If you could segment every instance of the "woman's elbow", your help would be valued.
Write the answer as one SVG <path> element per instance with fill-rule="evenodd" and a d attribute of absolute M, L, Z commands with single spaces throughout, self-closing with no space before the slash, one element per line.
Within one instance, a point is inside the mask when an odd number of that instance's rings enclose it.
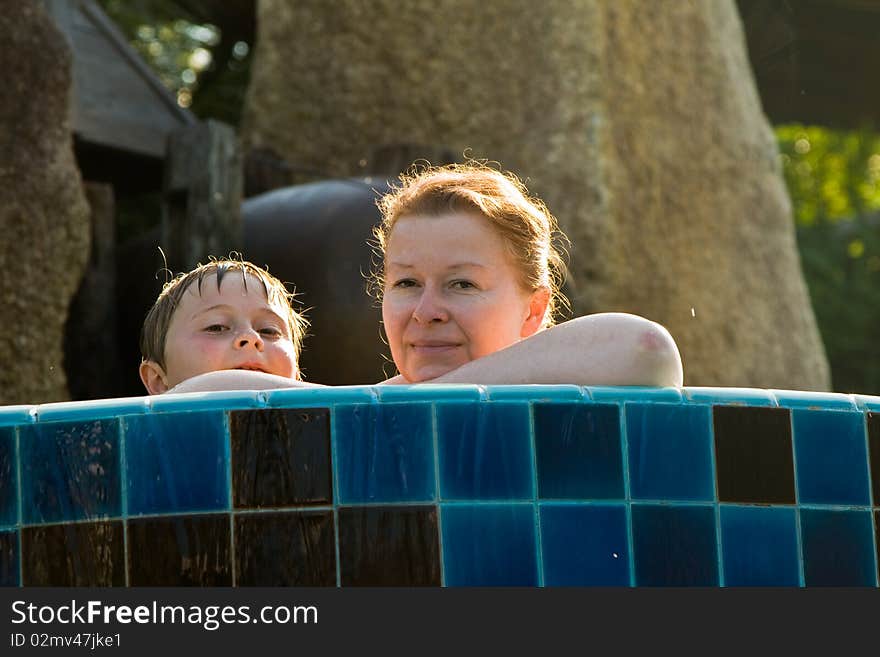
<path fill-rule="evenodd" d="M 643 318 L 635 332 L 634 367 L 636 371 L 636 378 L 640 380 L 642 385 L 664 387 L 681 387 L 683 383 L 683 368 L 679 350 L 672 336 L 666 328 L 655 322 Z"/>

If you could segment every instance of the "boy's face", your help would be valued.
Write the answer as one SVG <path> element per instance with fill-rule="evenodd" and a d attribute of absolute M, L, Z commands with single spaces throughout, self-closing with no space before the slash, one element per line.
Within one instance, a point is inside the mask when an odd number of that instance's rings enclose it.
<path fill-rule="evenodd" d="M 165 342 L 165 369 L 150 360 L 141 365 L 141 377 L 150 394 L 162 393 L 191 377 L 209 372 L 230 369 L 256 370 L 291 378 L 296 375 L 296 356 L 287 320 L 287 309 L 279 304 L 269 304 L 260 280 L 248 274 L 246 288 L 239 272 L 229 272 L 223 278 L 219 291 L 215 274 L 204 278 L 200 293 L 197 284 L 192 284 L 184 293 L 171 319 Z"/>

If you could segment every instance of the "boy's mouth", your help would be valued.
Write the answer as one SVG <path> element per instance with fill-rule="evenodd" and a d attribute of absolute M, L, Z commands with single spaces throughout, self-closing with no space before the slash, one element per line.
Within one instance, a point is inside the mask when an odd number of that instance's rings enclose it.
<path fill-rule="evenodd" d="M 257 371 L 266 373 L 266 370 L 262 367 L 258 365 L 254 364 L 245 364 L 233 368 L 238 370 Z"/>

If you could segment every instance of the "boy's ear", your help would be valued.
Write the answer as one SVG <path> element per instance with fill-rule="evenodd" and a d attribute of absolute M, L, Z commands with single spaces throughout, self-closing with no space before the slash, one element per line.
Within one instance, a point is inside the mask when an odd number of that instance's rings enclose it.
<path fill-rule="evenodd" d="M 165 392 L 169 389 L 166 380 L 166 376 L 162 367 L 157 362 L 145 360 L 141 362 L 139 369 L 140 377 L 147 390 L 150 395 L 160 394 Z"/>

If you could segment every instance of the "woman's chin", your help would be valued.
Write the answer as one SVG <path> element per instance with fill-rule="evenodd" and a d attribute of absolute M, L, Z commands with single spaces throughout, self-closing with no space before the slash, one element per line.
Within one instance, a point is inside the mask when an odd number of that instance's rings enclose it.
<path fill-rule="evenodd" d="M 458 366 L 448 365 L 431 365 L 418 368 L 411 372 L 404 373 L 404 377 L 411 383 L 429 383 L 433 380 L 456 369 Z"/>

